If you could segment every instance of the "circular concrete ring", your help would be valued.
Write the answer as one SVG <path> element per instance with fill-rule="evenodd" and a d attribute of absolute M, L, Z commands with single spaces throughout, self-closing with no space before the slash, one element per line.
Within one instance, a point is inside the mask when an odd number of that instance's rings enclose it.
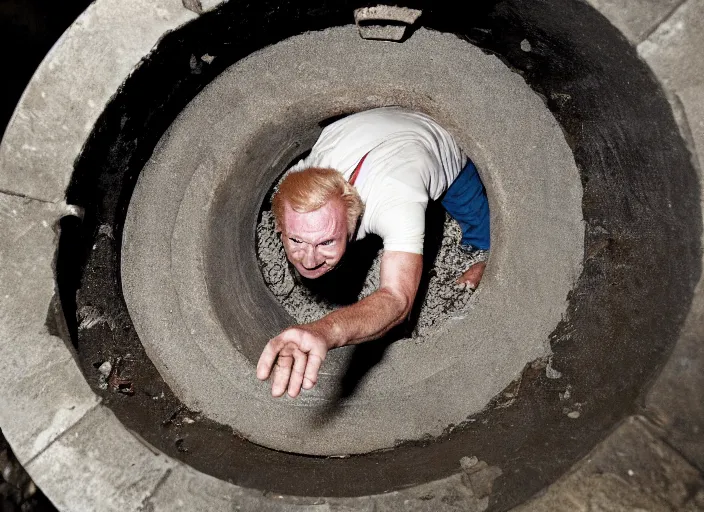
<path fill-rule="evenodd" d="M 152 2 L 98 0 L 51 52 L 28 88 L 3 139 L 0 166 L 0 187 L 14 196 L 3 193 L 3 220 L 16 219 L 17 226 L 3 222 L 3 234 L 22 234 L 2 247 L 2 354 L 0 426 L 23 464 L 46 494 L 61 510 L 189 509 L 265 508 L 275 510 L 390 508 L 449 510 L 484 509 L 488 500 L 471 500 L 467 486 L 444 487 L 443 479 L 396 493 L 352 499 L 299 500 L 287 498 L 273 500 L 255 491 L 217 481 L 146 448 L 94 400 L 62 341 L 46 332 L 46 307 L 53 295 L 50 256 L 55 248 L 51 223 L 66 211 L 59 205 L 81 147 L 90 158 L 80 162 L 67 200 L 78 203 L 90 173 L 105 172 L 95 153 L 98 131 L 104 136 L 120 133 L 122 100 L 117 88 L 161 35 L 182 23 L 180 1 L 163 2 L 157 10 Z M 693 284 L 700 276 L 691 260 L 701 261 L 699 238 L 701 234 L 700 181 L 689 177 L 687 158 L 671 118 L 662 118 L 662 93 L 652 88 L 652 77 L 631 72 L 635 53 L 605 20 L 583 3 L 521 5 L 510 2 L 465 16 L 453 10 L 454 21 L 440 15 L 446 7 L 436 2 L 424 13 L 425 25 L 449 32 L 466 33 L 477 45 L 503 55 L 546 99 L 568 136 L 584 179 L 610 182 L 640 215 L 648 204 L 660 215 L 649 218 L 656 227 L 626 233 L 646 239 L 672 216 L 671 210 L 685 213 L 663 238 L 672 253 L 673 276 L 663 292 L 651 289 L 663 308 L 649 323 L 638 316 L 640 293 L 622 314 L 635 320 L 633 326 L 657 332 L 663 323 L 669 326 L 662 343 L 632 347 L 619 336 L 608 337 L 612 348 L 610 360 L 599 354 L 581 372 L 583 337 L 560 329 L 553 339 L 554 361 L 572 383 L 586 381 L 591 388 L 580 420 L 563 420 L 574 429 L 563 429 L 546 406 L 540 409 L 541 438 L 550 445 L 550 463 L 544 465 L 531 433 L 515 444 L 509 425 L 532 423 L 519 398 L 511 407 L 494 412 L 504 419 L 503 442 L 494 446 L 493 453 L 473 444 L 483 458 L 510 470 L 497 480 L 488 502 L 492 510 L 506 510 L 553 480 L 604 436 L 635 398 L 660 365 L 642 366 L 643 356 L 666 357 L 686 314 Z M 657 413 L 681 423 L 671 431 L 696 422 L 693 409 L 678 417 L 673 392 L 696 397 L 702 361 L 701 350 L 691 352 L 686 372 L 672 359 L 677 379 L 664 375 L 650 392 L 660 396 Z M 590 279 L 594 260 L 621 250 L 620 240 L 594 237 L 611 227 L 608 215 L 597 210 L 597 222 L 587 228 L 586 276 Z M 256 6 L 231 4 L 233 11 L 199 19 L 177 37 L 199 35 L 199 30 L 223 20 L 243 19 L 258 28 Z M 637 174 L 619 172 L 641 151 L 655 156 L 652 163 L 642 162 L 651 188 L 665 190 L 674 199 L 671 206 L 648 197 Z M 653 143 L 636 143 L 628 124 L 617 137 L 606 128 L 627 118 L 631 109 L 652 114 L 641 125 L 654 135 Z M 694 7 L 689 1 L 652 35 L 650 64 L 662 31 L 666 31 L 664 42 L 677 40 L 687 24 L 672 26 Z M 151 67 L 148 59 L 120 91 L 129 98 L 131 88 L 140 85 L 140 96 L 150 98 L 144 113 L 153 121 L 160 102 L 151 96 L 149 82 L 140 82 L 139 75 Z M 688 330 L 674 347 L 677 359 L 697 339 L 694 321 L 701 316 L 701 285 L 689 315 Z M 578 288 L 572 296 L 595 325 L 609 321 L 595 300 Z M 138 122 L 160 134 L 164 124 L 125 117 L 123 144 L 109 145 L 113 154 L 130 153 L 126 143 Z M 700 52 L 693 37 L 680 49 L 661 57 L 667 66 L 685 61 L 689 70 L 697 68 L 684 55 Z M 97 46 L 135 60 L 102 59 L 109 65 L 104 73 L 94 72 L 96 60 L 77 57 L 92 54 Z M 302 3 L 300 11 L 271 10 L 269 16 L 283 15 L 285 24 L 300 21 L 301 13 L 326 14 Z M 327 21 L 305 22 L 297 28 L 306 30 L 346 23 L 347 16 L 334 10 Z M 607 7 L 619 27 L 629 29 L 630 11 Z M 589 116 L 584 103 L 610 105 L 608 117 Z M 586 184 L 584 209 L 594 218 L 593 185 Z M 150 58 L 157 59 L 177 40 L 166 35 Z M 173 86 L 175 102 L 194 93 L 185 79 L 186 90 Z M 672 170 L 665 181 L 649 173 L 653 166 Z M 610 382 L 622 401 L 613 402 L 603 383 Z M 592 147 L 594 128 L 601 134 L 600 152 Z M 58 136 L 67 120 L 81 127 Z M 561 72 L 571 74 L 571 81 L 549 81 Z M 698 217 L 699 229 L 677 230 Z M 610 417 L 597 421 L 600 409 L 610 407 Z M 502 454 L 503 445 L 511 449 L 514 466 Z M 660 18 L 654 17 L 653 27 L 670 14 L 666 4 Z M 631 388 L 633 368 L 644 375 Z M 602 95 L 585 94 L 582 84 L 588 84 Z M 58 151 L 36 152 L 45 141 Z M 92 83 L 85 91 L 65 84 Z M 672 80 L 670 94 L 679 93 L 679 81 Z M 97 204 L 90 199 L 82 202 L 89 212 Z M 530 41 L 533 53 L 525 53 L 523 39 Z M 612 90 L 598 89 L 603 81 L 612 82 Z M 620 190 L 622 180 L 635 184 L 631 189 Z M 256 36 L 252 45 L 260 46 L 267 36 Z M 660 147 L 670 148 L 667 156 L 656 156 Z M 49 376 L 64 386 L 46 386 Z M 155 38 L 140 47 L 142 34 Z M 620 379 L 612 372 L 613 365 L 623 369 Z M 37 115 L 46 99 L 47 116 Z M 638 31 L 624 30 L 631 42 Z M 635 98 L 622 91 L 626 81 Z M 250 44 L 241 45 L 245 54 L 253 50 Z M 239 31 L 252 40 L 252 29 Z M 617 171 L 604 172 L 606 162 Z M 52 80 L 50 71 L 66 80 Z M 495 24 L 485 22 L 489 12 Z"/>
<path fill-rule="evenodd" d="M 583 250 L 580 182 L 572 155 L 556 122 L 538 96 L 499 60 L 452 36 L 420 30 L 401 45 L 362 40 L 353 25 L 300 36 L 267 48 L 225 71 L 192 101 L 172 125 L 141 174 L 132 197 L 123 236 L 122 273 L 124 296 L 142 343 L 168 383 L 189 407 L 230 426 L 253 442 L 278 450 L 319 455 L 363 453 L 392 447 L 400 441 L 433 437 L 484 408 L 490 400 L 519 376 L 526 364 L 548 354 L 547 339 L 565 313 L 567 296 L 579 274 Z M 314 142 L 321 121 L 345 112 L 398 103 L 428 112 L 451 131 L 483 172 L 493 211 L 492 258 L 482 287 L 464 316 L 450 320 L 423 344 L 410 339 L 395 342 L 350 397 L 339 404 L 338 388 L 355 347 L 332 351 L 323 366 L 320 384 L 296 400 L 270 398 L 269 385 L 257 381 L 254 367 L 265 342 L 292 321 L 268 291 L 258 271 L 253 237 L 261 201 L 284 166 Z M 523 254 L 550 263 L 541 272 L 523 263 Z M 473 81 L 465 80 L 465 69 L 473 69 Z"/>

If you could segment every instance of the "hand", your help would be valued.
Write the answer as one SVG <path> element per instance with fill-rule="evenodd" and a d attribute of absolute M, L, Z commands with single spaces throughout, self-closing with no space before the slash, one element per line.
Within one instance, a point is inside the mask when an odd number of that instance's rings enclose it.
<path fill-rule="evenodd" d="M 476 289 L 478 286 L 481 280 L 486 266 L 486 262 L 478 262 L 465 271 L 456 281 L 457 284 L 464 284 L 471 289 Z"/>
<path fill-rule="evenodd" d="M 272 396 L 279 397 L 283 395 L 287 388 L 290 397 L 295 398 L 299 393 L 301 389 L 311 389 L 317 382 L 319 368 L 326 356 L 328 349 L 328 344 L 325 338 L 309 326 L 295 326 L 285 330 L 267 343 L 260 357 L 257 367 L 257 377 L 261 380 L 266 380 L 273 371 Z"/>

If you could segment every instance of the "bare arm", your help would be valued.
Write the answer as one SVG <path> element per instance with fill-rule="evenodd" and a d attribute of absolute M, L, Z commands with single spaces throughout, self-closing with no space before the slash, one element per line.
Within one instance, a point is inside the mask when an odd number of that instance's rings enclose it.
<path fill-rule="evenodd" d="M 422 255 L 404 252 L 389 251 L 382 254 L 380 288 L 357 303 L 337 310 L 311 324 L 313 328 L 323 333 L 328 341 L 328 348 L 334 348 L 363 342 L 378 338 L 406 319 L 410 312 L 418 289 L 422 268 Z"/>
<path fill-rule="evenodd" d="M 380 286 L 378 290 L 355 304 L 339 309 L 312 323 L 291 327 L 269 341 L 260 358 L 257 368 L 257 377 L 263 380 L 268 378 L 278 357 L 272 385 L 272 395 L 281 396 L 288 387 L 289 396 L 296 397 L 302 387 L 309 390 L 317 381 L 318 371 L 329 349 L 362 342 L 378 338 L 403 321 L 410 313 L 419 284 L 422 268 L 422 255 L 404 252 L 386 251 L 382 257 Z"/>

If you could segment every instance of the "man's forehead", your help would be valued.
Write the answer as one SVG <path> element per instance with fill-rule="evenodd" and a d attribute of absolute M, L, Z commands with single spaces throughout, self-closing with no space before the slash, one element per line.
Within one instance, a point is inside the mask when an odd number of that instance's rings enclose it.
<path fill-rule="evenodd" d="M 332 235 L 337 232 L 340 227 L 342 218 L 344 211 L 339 211 L 345 207 L 332 201 L 327 203 L 322 207 L 316 210 L 309 212 L 297 212 L 286 202 L 284 212 L 284 226 L 287 231 L 295 231 L 303 233 L 324 233 Z"/>

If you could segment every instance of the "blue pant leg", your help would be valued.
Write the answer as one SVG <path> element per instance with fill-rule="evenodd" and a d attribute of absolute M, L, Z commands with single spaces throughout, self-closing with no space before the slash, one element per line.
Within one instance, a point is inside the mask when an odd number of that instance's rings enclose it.
<path fill-rule="evenodd" d="M 477 249 L 488 250 L 490 246 L 490 218 L 488 201 L 484 187 L 474 164 L 470 160 L 443 196 L 441 203 L 446 210 L 459 224 L 463 233 L 461 244 L 465 246 L 471 246 Z"/>

